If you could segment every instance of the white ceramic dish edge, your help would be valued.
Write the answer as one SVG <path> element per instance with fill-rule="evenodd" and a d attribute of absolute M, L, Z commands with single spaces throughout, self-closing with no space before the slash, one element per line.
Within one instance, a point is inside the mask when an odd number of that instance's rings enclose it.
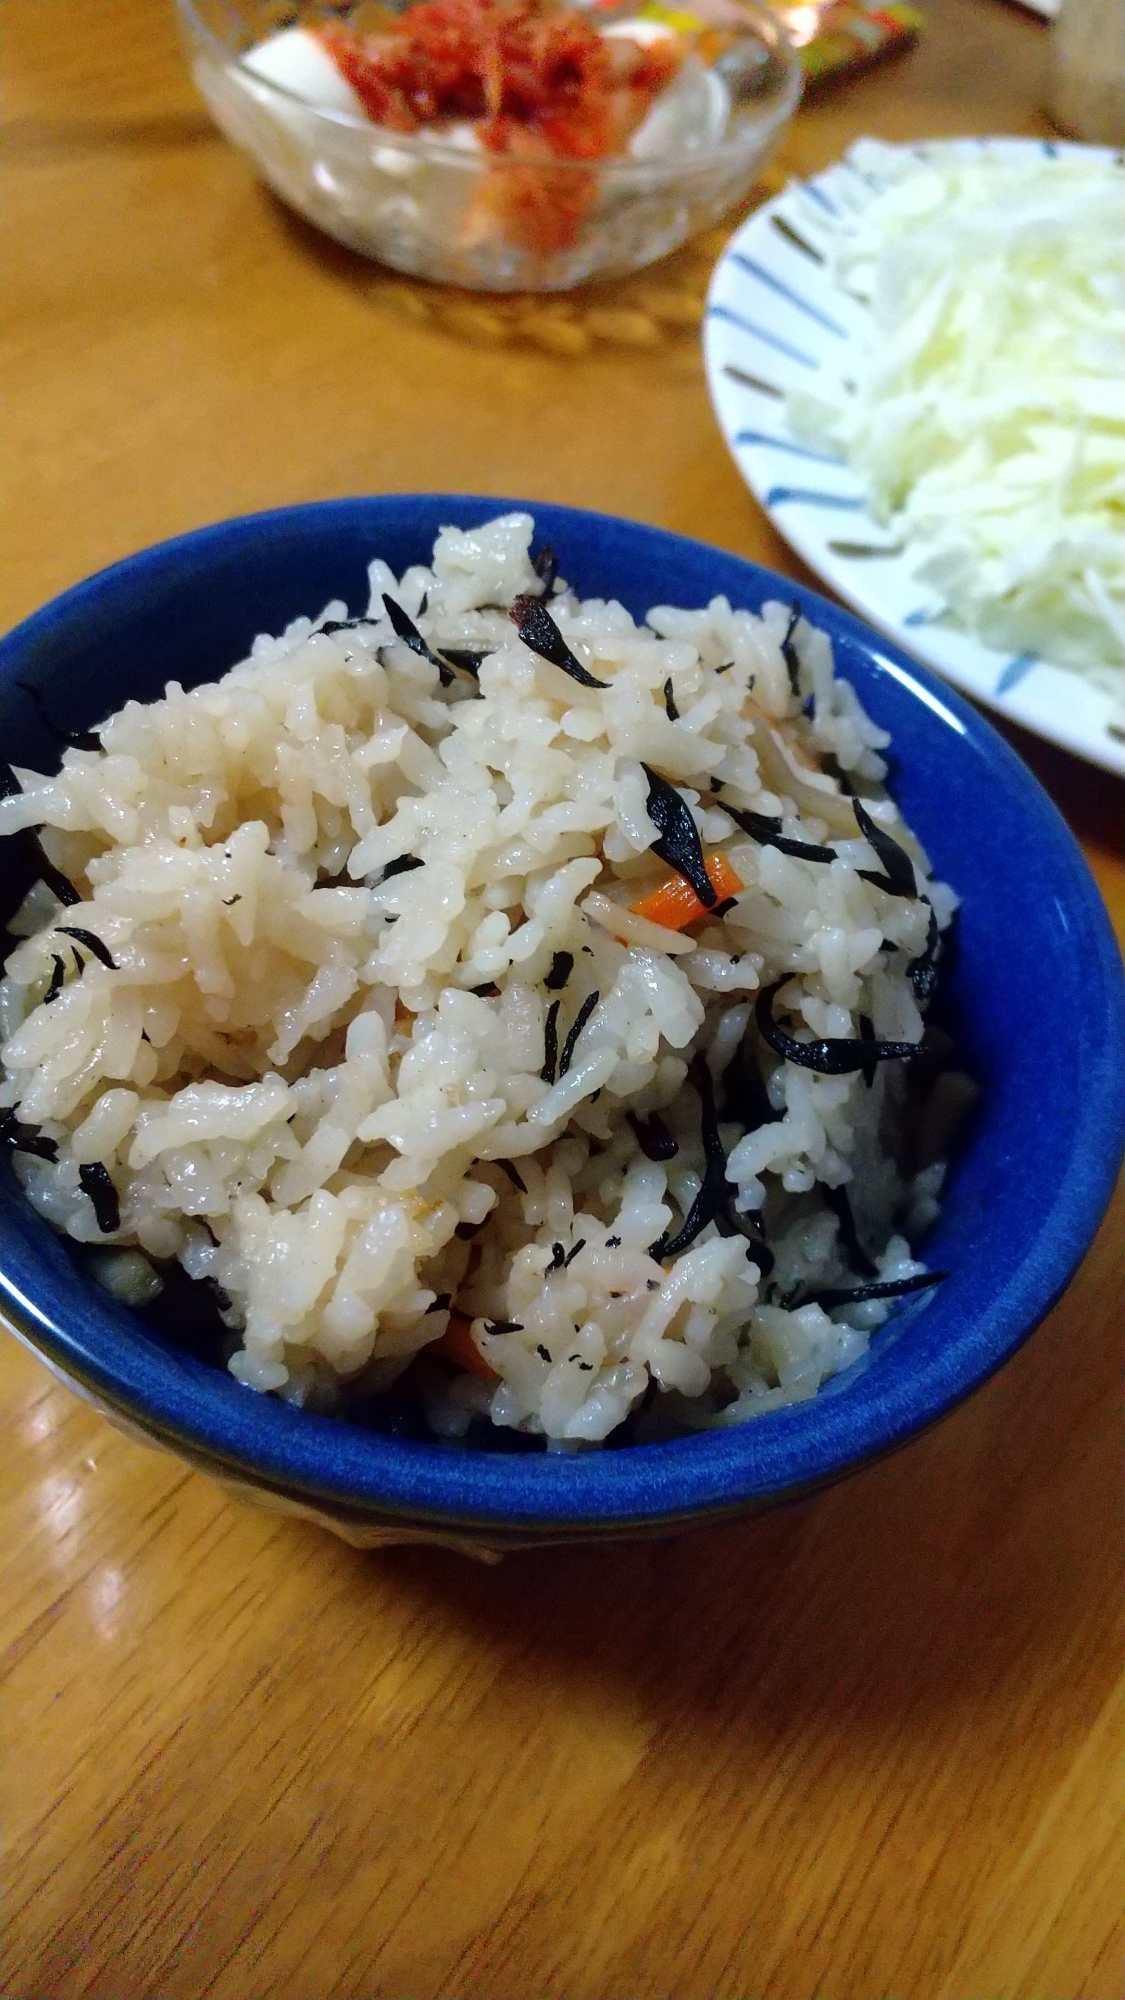
<path fill-rule="evenodd" d="M 709 391 L 723 435 L 747 484 L 781 535 L 846 604 L 957 687 L 1024 728 L 1116 774 L 1125 776 L 1125 723 L 1112 698 L 1080 675 L 1029 654 L 1004 654 L 951 627 L 933 622 L 934 595 L 914 579 L 909 556 L 891 549 L 891 536 L 870 516 L 861 484 L 847 467 L 798 445 L 787 425 L 783 397 L 788 388 L 803 383 L 837 341 L 859 339 L 867 321 L 866 309 L 837 286 L 822 266 L 818 244 L 835 205 L 832 191 L 855 169 L 842 160 L 806 182 L 796 181 L 753 213 L 732 238 L 712 275 L 704 327 L 704 354 Z M 1111 148 L 1078 148 L 1050 140 L 984 138 L 934 141 L 926 150 L 943 146 L 985 147 L 1017 154 L 1037 149 L 1053 156 L 1080 149 L 1111 155 Z"/>

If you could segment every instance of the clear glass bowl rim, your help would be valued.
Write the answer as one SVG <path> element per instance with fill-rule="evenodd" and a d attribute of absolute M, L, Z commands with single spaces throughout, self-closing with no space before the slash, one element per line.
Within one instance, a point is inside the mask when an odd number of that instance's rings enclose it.
<path fill-rule="evenodd" d="M 650 187 L 658 179 L 692 180 L 759 148 L 794 111 L 800 99 L 803 81 L 800 62 L 783 22 L 773 10 L 759 0 L 737 0 L 740 7 L 755 24 L 766 28 L 762 38 L 784 65 L 786 75 L 760 118 L 748 120 L 737 133 L 705 152 L 661 160 L 641 160 L 609 156 L 600 160 L 582 161 L 562 158 L 542 163 L 506 161 L 504 155 L 486 156 L 490 165 L 554 174 L 595 172 L 621 183 Z M 428 161 L 479 173 L 482 157 L 425 135 L 401 134 L 333 107 L 320 106 L 249 68 L 198 12 L 193 0 L 174 0 L 178 11 L 192 34 L 207 45 L 228 69 L 235 70 L 258 90 L 336 128 L 358 133 L 369 143 L 385 144 Z"/>

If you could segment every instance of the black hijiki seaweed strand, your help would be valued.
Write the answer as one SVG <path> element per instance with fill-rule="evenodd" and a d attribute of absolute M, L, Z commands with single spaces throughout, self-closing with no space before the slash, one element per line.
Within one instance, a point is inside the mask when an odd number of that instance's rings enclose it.
<path fill-rule="evenodd" d="M 807 1295 L 800 1303 L 805 1304 L 816 1303 L 827 1312 L 850 1305 L 895 1298 L 936 1286 L 944 1281 L 950 1274 L 945 1271 L 934 1271 L 896 1280 L 881 1280 L 853 1288 L 821 1288 Z"/>
<path fill-rule="evenodd" d="M 800 1042 L 778 1026 L 773 1017 L 772 1007 L 775 996 L 788 981 L 787 977 L 775 982 L 759 994 L 755 1007 L 756 1024 L 763 1038 L 776 1054 L 800 1067 L 827 1075 L 861 1073 L 868 1077 L 879 1062 L 890 1060 L 912 1060 L 922 1052 L 919 1044 L 857 1039 L 815 1039 L 806 1043 Z"/>
<path fill-rule="evenodd" d="M 528 1191 L 526 1183 L 512 1161 L 505 1159 L 500 1159 L 494 1162 L 517 1189 L 521 1193 L 526 1195 Z"/>
<path fill-rule="evenodd" d="M 542 587 L 541 597 L 545 601 L 553 595 L 558 573 L 558 560 L 550 544 L 544 544 L 542 548 L 532 559 L 532 568 L 541 581 Z"/>
<path fill-rule="evenodd" d="M 489 649 L 471 649 L 447 647 L 442 646 L 440 650 L 442 658 L 477 680 L 481 664 L 489 655 Z"/>
<path fill-rule="evenodd" d="M 594 689 L 606 689 L 609 684 L 590 673 L 578 660 L 567 644 L 557 624 L 547 609 L 541 597 L 523 596 L 515 600 L 509 614 L 516 624 L 520 640 L 533 652 L 565 672 L 580 685 Z"/>
<path fill-rule="evenodd" d="M 233 1302 L 230 1295 L 212 1274 L 204 1274 L 200 1281 L 210 1295 L 211 1299 L 216 1310 L 220 1315 L 231 1310 Z"/>
<path fill-rule="evenodd" d="M 669 720 L 674 723 L 680 719 L 679 712 L 675 704 L 672 679 L 670 675 L 665 681 L 663 689 L 665 710 Z"/>
<path fill-rule="evenodd" d="M 906 969 L 918 1001 L 928 1001 L 932 996 L 936 986 L 939 974 L 938 962 L 941 949 L 941 935 L 935 911 L 930 905 L 927 936 L 922 954 L 908 964 Z"/>
<path fill-rule="evenodd" d="M 38 850 L 38 876 L 63 907 L 72 908 L 84 901 L 82 895 L 66 875 L 50 861 L 44 852 L 36 830 L 34 836 Z"/>
<path fill-rule="evenodd" d="M 878 1276 L 877 1267 L 865 1251 L 859 1239 L 854 1217 L 845 1187 L 841 1185 L 833 1188 L 825 1187 L 824 1191 L 826 1202 L 837 1217 L 840 1239 L 846 1251 L 849 1264 L 864 1277 L 873 1278 Z"/>
<path fill-rule="evenodd" d="M 398 638 L 419 656 L 435 667 L 438 671 L 440 684 L 444 687 L 452 686 L 456 676 L 449 664 L 430 648 L 413 621 L 398 602 L 385 593 L 382 600 L 386 614 Z"/>
<path fill-rule="evenodd" d="M 543 1081 L 552 1086 L 556 1082 L 558 1057 L 558 1017 L 562 1002 L 555 999 L 548 1008 L 544 1029 L 544 1049 L 545 1059 L 540 1074 Z"/>
<path fill-rule="evenodd" d="M 120 1229 L 120 1208 L 117 1190 L 105 1165 L 100 1162 L 87 1162 L 78 1166 L 79 1185 L 91 1202 L 99 1230 L 104 1234 L 113 1234 Z"/>
<path fill-rule="evenodd" d="M 866 1014 L 860 1014 L 858 1018 L 858 1025 L 861 1039 L 869 1045 L 873 1045 L 877 1039 L 872 1021 Z M 874 1086 L 875 1070 L 873 1064 L 863 1071 L 865 1084 L 869 1090 Z"/>
<path fill-rule="evenodd" d="M 724 1236 L 740 1235 L 749 1245 L 754 1261 L 758 1266 L 760 1277 L 764 1280 L 769 1278 L 775 1266 L 775 1257 L 761 1232 L 759 1224 L 748 1215 L 740 1214 L 728 1201 L 728 1205 L 717 1212 L 715 1219 L 717 1229 Z"/>
<path fill-rule="evenodd" d="M 739 827 L 760 845 L 769 845 L 792 857 L 816 863 L 829 863 L 836 858 L 836 850 L 832 847 L 805 842 L 783 836 L 781 819 L 735 807 L 723 799 L 721 809 L 729 815 Z"/>
<path fill-rule="evenodd" d="M 61 924 L 55 924 L 54 930 L 73 939 L 91 952 L 93 956 L 109 970 L 117 970 L 117 964 L 103 940 L 93 932 L 80 927 Z"/>
<path fill-rule="evenodd" d="M 382 882 L 386 882 L 401 874 L 414 871 L 424 866 L 423 860 L 409 853 L 396 858 L 387 864 L 383 871 Z"/>
<path fill-rule="evenodd" d="M 57 954 L 52 954 L 53 971 L 49 985 L 44 995 L 42 1004 L 47 1005 L 52 1004 L 57 998 L 62 989 L 66 975 L 66 968 L 64 960 Z"/>
<path fill-rule="evenodd" d="M 0 1115 L 0 1144 L 13 1152 L 17 1151 L 52 1162 L 57 1161 L 58 1149 L 56 1141 L 41 1133 L 34 1127 L 20 1123 L 13 1107 Z"/>
<path fill-rule="evenodd" d="M 574 966 L 574 954 L 565 950 L 560 950 L 553 955 L 552 962 L 543 982 L 545 989 L 551 992 L 559 992 L 565 988 Z"/>
<path fill-rule="evenodd" d="M 800 662 L 794 642 L 794 635 L 802 616 L 802 608 L 795 600 L 791 606 L 789 621 L 780 648 L 787 671 L 792 694 L 797 699 L 800 694 Z"/>
<path fill-rule="evenodd" d="M 565 1040 L 558 1066 L 558 1078 L 565 1076 L 569 1070 L 578 1039 L 599 1001 L 600 993 L 596 989 L 583 1000 L 573 1024 Z"/>
<path fill-rule="evenodd" d="M 820 765 L 823 774 L 832 778 L 846 797 L 855 797 L 855 789 L 850 777 L 834 753 L 821 754 Z"/>
<path fill-rule="evenodd" d="M 660 837 L 652 843 L 652 850 L 686 880 L 706 909 L 712 910 L 719 898 L 707 874 L 700 836 L 690 809 L 678 790 L 647 764 L 642 763 L 649 787 L 647 806 L 649 817 L 658 828 Z"/>
<path fill-rule="evenodd" d="M 918 890 L 913 864 L 903 848 L 871 818 L 860 799 L 855 797 L 852 802 L 856 820 L 862 834 L 875 851 L 884 871 L 881 875 L 873 871 L 858 870 L 860 878 L 871 883 L 891 895 L 910 900 L 918 900 Z"/>
<path fill-rule="evenodd" d="M 42 863 L 40 871 L 40 878 L 51 892 L 64 907 L 75 907 L 83 901 L 81 894 L 68 877 L 42 854 Z"/>
<path fill-rule="evenodd" d="M 751 1037 L 747 1033 L 737 1048 L 723 1076 L 724 1119 L 740 1124 L 746 1132 L 752 1132 L 769 1123 L 781 1121 L 786 1114 L 771 1103 Z"/>
<path fill-rule="evenodd" d="M 100 735 L 94 730 L 74 730 L 65 728 L 52 716 L 40 691 L 32 684 L 24 680 L 17 680 L 16 684 L 32 704 L 43 728 L 55 741 L 76 749 L 87 751 L 96 751 L 102 749 Z"/>
<path fill-rule="evenodd" d="M 476 681 L 480 664 L 487 655 L 487 650 L 439 649 L 430 646 L 401 605 L 385 593 L 382 600 L 386 614 L 398 638 L 437 669 L 442 687 L 452 686 L 456 678 L 453 667 L 458 667 Z"/>
<path fill-rule="evenodd" d="M 670 1239 L 667 1232 L 650 1247 L 648 1254 L 658 1261 L 681 1254 L 712 1221 L 723 1235 L 739 1234 L 746 1240 L 762 1277 L 767 1279 L 776 1261 L 756 1222 L 732 1209 L 733 1191 L 726 1178 L 726 1153 L 721 1140 L 712 1076 L 706 1058 L 698 1051 L 691 1063 L 689 1073 L 701 1100 L 701 1129 L 705 1162 L 702 1184 L 680 1231 Z M 769 1108 L 771 1117 L 782 1116 Z"/>
<path fill-rule="evenodd" d="M 626 1116 L 643 1153 L 652 1162 L 663 1162 L 674 1158 L 680 1149 L 678 1143 L 662 1119 L 655 1112 L 644 1119 L 631 1110 Z"/>
<path fill-rule="evenodd" d="M 43 830 L 42 825 L 23 828 L 8 837 L 10 842 L 9 859 L 13 860 L 17 852 L 22 851 L 27 857 L 26 873 L 32 881 L 38 878 L 64 907 L 72 907 L 84 900 L 78 889 L 47 856 L 40 837 Z M 23 790 L 13 768 L 0 761 L 0 796 L 20 796 Z"/>
<path fill-rule="evenodd" d="M 725 1176 L 726 1158 L 719 1131 L 711 1072 L 704 1056 L 697 1052 L 689 1067 L 689 1075 L 701 1099 L 701 1125 L 705 1164 L 701 1185 L 682 1227 L 674 1237 L 669 1238 L 667 1231 L 649 1248 L 648 1255 L 658 1261 L 679 1255 L 726 1209 L 729 1191 Z"/>

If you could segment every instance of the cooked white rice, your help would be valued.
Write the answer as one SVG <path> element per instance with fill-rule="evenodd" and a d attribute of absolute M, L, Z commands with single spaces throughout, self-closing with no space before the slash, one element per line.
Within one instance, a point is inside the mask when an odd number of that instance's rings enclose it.
<path fill-rule="evenodd" d="M 654 609 L 640 627 L 619 604 L 558 593 L 550 608 L 569 645 L 606 690 L 585 687 L 526 648 L 503 607 L 541 587 L 529 557 L 533 520 L 516 513 L 467 533 L 442 529 L 429 568 L 371 567 L 370 623 L 325 633 L 348 612 L 337 602 L 255 646 L 221 681 L 124 708 L 100 728 L 100 751 L 66 750 L 57 776 L 18 771 L 22 793 L 0 801 L 0 833 L 31 826 L 84 901 L 65 911 L 42 882 L 24 902 L 0 995 L 0 1104 L 56 1145 L 57 1159 L 13 1155 L 29 1200 L 59 1229 L 100 1250 L 103 1283 L 143 1304 L 167 1259 L 220 1288 L 239 1382 L 321 1408 L 386 1389 L 459 1313 L 469 1322 L 480 1373 L 425 1356 L 414 1369 L 432 1429 L 452 1438 L 483 1416 L 565 1446 L 604 1440 L 657 1384 L 682 1422 L 727 1424 L 805 1397 L 861 1355 L 889 1304 L 799 1304 L 810 1291 L 862 1283 L 824 1190 L 846 1188 L 859 1237 L 883 1279 L 920 1274 L 909 1242 L 935 1215 L 941 1165 L 901 1167 L 908 1064 L 882 1061 L 873 1076 L 817 1074 L 770 1053 L 753 1028 L 754 994 L 783 977 L 776 1018 L 798 1038 L 856 1038 L 865 1016 L 879 1039 L 918 1043 L 924 1027 L 908 968 L 955 907 L 883 790 L 885 736 L 834 672 L 829 638 L 804 621 L 796 629 L 797 693 L 782 652 L 789 610 Z M 708 854 L 722 853 L 744 886 L 729 911 L 679 934 L 629 910 L 672 872 L 655 855 L 643 761 L 680 788 Z M 776 1262 L 714 1220 L 677 1256 L 649 1254 L 679 1231 L 702 1182 L 701 1101 L 687 1068 L 700 1050 L 717 1082 L 731 1223 L 762 1224 Z M 882 866 L 858 828 L 841 772 L 913 859 L 924 897 L 895 896 L 861 876 Z M 724 1115 L 723 1073 L 748 1038 L 778 1116 L 753 1130 Z M 395 636 L 382 602 L 388 589 L 434 646 L 487 651 L 478 671 L 442 688 L 436 666 Z M 795 858 L 735 827 L 722 801 L 782 820 L 785 836 L 836 848 L 830 865 Z M 595 992 L 565 1075 L 543 1080 L 548 1009 L 557 1000 L 559 1046 Z M 680 1149 L 665 1165 L 643 1154 L 626 1112 L 662 1114 Z M 94 1162 L 111 1176 L 121 1226 L 102 1230 L 88 1191 Z M 63 922 L 101 939 L 114 967 L 57 931 Z"/>

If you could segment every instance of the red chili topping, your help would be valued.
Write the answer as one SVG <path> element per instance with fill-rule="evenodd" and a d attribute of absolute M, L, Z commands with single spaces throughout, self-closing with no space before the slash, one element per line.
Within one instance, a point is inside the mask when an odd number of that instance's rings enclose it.
<path fill-rule="evenodd" d="M 418 0 L 384 33 L 362 34 L 343 26 L 322 29 L 323 42 L 374 122 L 401 133 L 463 121 L 475 122 L 482 145 L 494 154 L 596 161 L 619 150 L 681 64 L 680 41 L 666 36 L 646 47 L 628 38 L 603 36 L 586 13 L 559 0 Z"/>

